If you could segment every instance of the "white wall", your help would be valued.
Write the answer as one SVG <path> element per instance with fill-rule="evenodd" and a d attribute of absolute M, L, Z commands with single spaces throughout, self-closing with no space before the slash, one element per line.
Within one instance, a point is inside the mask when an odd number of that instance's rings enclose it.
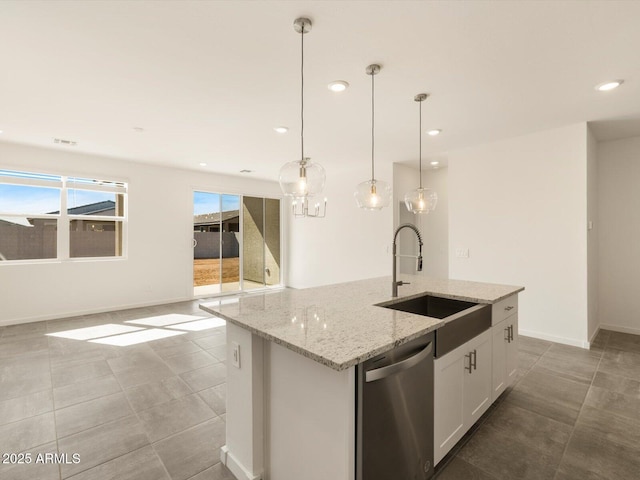
<path fill-rule="evenodd" d="M 422 174 L 423 186 L 434 190 L 439 195 L 436 210 L 426 215 L 422 214 L 413 214 L 407 211 L 404 205 L 404 194 L 418 187 L 418 169 L 399 164 L 394 164 L 393 176 L 394 180 L 394 230 L 401 223 L 409 222 L 415 224 L 419 229 L 423 237 L 423 275 L 440 278 L 448 278 L 449 270 L 448 242 L 449 226 L 447 172 L 446 168 L 423 170 Z M 417 253 L 415 237 L 411 232 L 400 232 L 399 239 L 399 252 L 413 254 Z M 399 263 L 401 272 L 415 274 L 415 262 L 410 259 L 402 259 Z"/>
<path fill-rule="evenodd" d="M 328 199 L 327 215 L 324 219 L 304 218 L 292 219 L 290 223 L 289 240 L 289 273 L 287 277 L 287 284 L 295 288 L 303 288 L 374 277 L 391 276 L 391 261 L 390 248 L 393 232 L 392 206 L 376 211 L 362 210 L 357 207 L 353 194 L 358 183 L 367 180 L 370 173 L 366 163 L 361 162 L 355 167 L 346 166 L 340 170 L 328 169 L 325 193 Z M 376 178 L 392 183 L 392 168 L 382 165 L 376 165 Z"/>
<path fill-rule="evenodd" d="M 598 177 L 597 144 L 595 137 L 589 128 L 587 130 L 587 218 L 588 222 L 587 233 L 587 260 L 588 292 L 588 330 L 587 335 L 590 343 L 597 333 L 599 325 L 599 310 L 598 287 L 599 281 L 598 268 L 598 254 L 599 256 L 598 237 L 600 229 L 598 210 Z"/>
<path fill-rule="evenodd" d="M 228 193 L 240 193 L 275 196 L 281 194 L 277 183 L 175 169 L 165 168 L 95 156 L 72 153 L 65 150 L 44 149 L 0 142 L 0 168 L 79 176 L 98 177 L 129 182 L 129 215 L 128 258 L 123 260 L 56 262 L 37 264 L 10 265 L 0 262 L 0 325 L 53 318 L 189 299 L 192 295 L 192 191 L 193 187 Z"/>
<path fill-rule="evenodd" d="M 618 140 L 598 143 L 597 154 L 598 162 L 599 216 L 599 285 L 600 327 L 631 333 L 640 334 L 640 305 L 638 301 L 638 293 L 640 282 L 640 196 L 640 136 Z"/>
<path fill-rule="evenodd" d="M 587 153 L 587 124 L 581 123 L 462 150 L 449 152 L 448 182 L 449 186 L 449 227 L 450 278 L 525 286 L 526 290 L 520 295 L 519 317 L 520 333 L 574 345 L 587 345 Z M 469 248 L 470 258 L 454 258 L 455 248 Z"/>

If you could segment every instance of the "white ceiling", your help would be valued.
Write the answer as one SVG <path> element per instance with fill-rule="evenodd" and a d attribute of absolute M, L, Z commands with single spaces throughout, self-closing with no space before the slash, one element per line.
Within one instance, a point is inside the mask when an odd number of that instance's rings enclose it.
<path fill-rule="evenodd" d="M 101 154 L 145 162 L 235 174 L 242 169 L 252 169 L 256 178 L 277 179 L 279 165 L 299 158 L 300 36 L 292 28 L 294 18 L 305 15 L 313 20 L 313 29 L 305 38 L 305 145 L 307 155 L 323 164 L 330 173 L 360 163 L 366 176 L 370 159 L 370 79 L 364 67 L 377 61 L 384 68 L 376 78 L 376 159 L 380 162 L 416 162 L 418 150 L 418 108 L 412 97 L 424 91 L 432 95 L 424 104 L 423 128 L 443 128 L 443 135 L 423 138 L 423 152 L 431 154 L 582 121 L 593 121 L 598 139 L 640 134 L 640 1 L 211 1 L 6 1 L 0 1 L 0 140 Z M 601 93 L 594 90 L 596 84 L 621 77 L 626 83 L 616 91 Z M 327 82 L 346 79 L 352 87 L 340 95 L 327 91 Z M 55 137 L 77 141 L 77 147 L 62 147 L 52 144 Z M 278 135 L 272 129 L 279 124 L 291 127 L 288 135 Z"/>

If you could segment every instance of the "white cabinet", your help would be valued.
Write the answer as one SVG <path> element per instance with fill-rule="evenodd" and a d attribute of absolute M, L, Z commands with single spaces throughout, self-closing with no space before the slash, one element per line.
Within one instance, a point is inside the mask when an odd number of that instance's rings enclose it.
<path fill-rule="evenodd" d="M 466 431 L 465 426 L 464 396 L 465 362 L 464 351 L 459 348 L 442 357 L 435 359 L 434 364 L 434 463 L 435 466 L 462 437 Z"/>
<path fill-rule="evenodd" d="M 487 409 L 492 401 L 492 330 L 489 329 L 452 351 L 434 361 L 434 464 L 438 463 Z"/>
<path fill-rule="evenodd" d="M 492 402 L 491 387 L 492 361 L 492 340 L 490 331 L 487 331 L 468 342 L 469 358 L 465 357 L 467 364 L 464 373 L 464 399 L 465 425 L 471 427 L 482 415 L 488 408 Z"/>
<path fill-rule="evenodd" d="M 492 305 L 492 325 L 496 325 L 508 317 L 517 313 L 518 309 L 518 298 L 517 293 L 516 295 L 512 295 L 501 300 Z"/>
<path fill-rule="evenodd" d="M 518 318 L 517 313 L 513 313 L 492 326 L 492 353 L 493 357 L 492 362 L 492 401 L 495 401 L 514 380 L 517 373 L 518 363 Z"/>

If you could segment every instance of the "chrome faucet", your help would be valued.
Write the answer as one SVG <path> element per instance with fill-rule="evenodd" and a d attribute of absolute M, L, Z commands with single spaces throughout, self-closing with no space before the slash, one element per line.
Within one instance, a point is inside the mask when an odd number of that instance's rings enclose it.
<path fill-rule="evenodd" d="M 396 229 L 393 240 L 392 249 L 393 262 L 392 281 L 392 297 L 398 297 L 398 286 L 410 283 L 408 282 L 397 281 L 397 257 L 396 248 L 397 250 L 396 242 L 399 232 L 404 228 L 409 228 L 414 231 L 418 239 L 419 247 L 419 254 L 417 258 L 417 271 L 422 271 L 422 265 L 423 261 L 422 254 L 423 241 L 420 232 L 416 226 L 412 224 L 407 223 L 401 225 Z"/>

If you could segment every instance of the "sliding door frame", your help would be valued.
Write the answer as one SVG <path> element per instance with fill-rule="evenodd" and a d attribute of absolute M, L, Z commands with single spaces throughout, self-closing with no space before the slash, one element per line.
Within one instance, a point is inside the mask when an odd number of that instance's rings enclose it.
<path fill-rule="evenodd" d="M 285 239 L 284 208 L 284 199 L 279 196 L 261 193 L 247 192 L 237 192 L 215 188 L 215 186 L 193 185 L 190 188 L 190 211 L 189 218 L 190 230 L 188 243 L 191 247 L 190 252 L 190 297 L 194 299 L 201 298 L 229 296 L 250 293 L 257 293 L 275 289 L 284 288 L 285 257 L 283 254 L 286 249 Z M 194 196 L 195 192 L 209 193 L 219 195 L 221 205 L 223 195 L 235 196 L 239 197 L 239 260 L 239 289 L 232 291 L 221 291 L 216 293 L 196 295 L 194 289 L 194 258 L 193 251 L 194 229 L 193 224 Z M 267 285 L 263 270 L 263 287 L 249 290 L 244 290 L 244 216 L 243 197 L 249 197 L 278 200 L 279 204 L 280 226 L 279 230 L 280 244 L 280 257 L 279 282 L 275 285 Z M 263 264 L 266 258 L 266 244 L 263 240 Z M 263 201 L 263 221 L 267 203 Z M 221 286 L 222 284 L 222 259 L 220 265 Z M 222 249 L 219 254 L 222 258 Z"/>

